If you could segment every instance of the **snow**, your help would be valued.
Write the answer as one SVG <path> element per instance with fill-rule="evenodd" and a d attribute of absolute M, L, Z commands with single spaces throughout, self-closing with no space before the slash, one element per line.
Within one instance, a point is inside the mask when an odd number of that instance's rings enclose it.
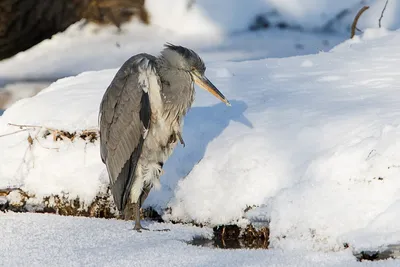
<path fill-rule="evenodd" d="M 156 0 L 145 1 L 145 7 L 150 16 L 151 24 L 166 30 L 175 32 L 179 31 L 179 33 L 192 35 L 195 34 L 222 34 L 221 29 L 212 19 L 210 15 L 205 13 L 200 7 L 199 9 L 195 3 L 192 8 L 188 8 L 189 2 L 186 0 L 160 1 Z"/>
<path fill-rule="evenodd" d="M 308 252 L 299 250 L 287 251 L 277 249 L 267 250 L 226 250 L 198 247 L 186 244 L 195 236 L 210 237 L 212 233 L 211 229 L 194 227 L 187 225 L 147 223 L 143 225 L 153 231 L 139 233 L 131 230 L 133 225 L 129 222 L 101 219 L 94 219 L 79 217 L 66 217 L 53 215 L 8 213 L 1 216 L 0 225 L 2 232 L 2 236 L 0 248 L 1 261 L 4 266 L 111 266 L 236 266 L 250 266 L 303 267 L 326 267 L 341 266 L 345 267 L 376 266 L 394 267 L 399 265 L 399 260 L 390 260 L 375 262 L 357 262 L 349 250 L 325 253 L 319 252 Z M 167 232 L 156 231 L 167 228 L 171 230 Z"/>
<path fill-rule="evenodd" d="M 1 180 L 0 184 L 5 182 L 9 185 L 23 185 L 28 191 L 32 191 L 39 196 L 49 195 L 55 193 L 69 192 L 71 197 L 79 196 L 83 202 L 91 202 L 98 192 L 107 181 L 109 177 L 103 177 L 104 173 L 103 166 L 100 164 L 98 146 L 78 138 L 73 142 L 54 143 L 52 138 L 43 139 L 41 131 L 35 129 L 30 133 L 33 138 L 39 137 L 31 148 L 27 141 L 28 133 L 24 132 L 17 133 L 15 139 L 4 136 L 3 145 L 12 149 L 12 153 L 3 153 L 1 157 L 4 164 L 0 166 Z M 61 129 L 69 131 L 97 129 L 98 107 L 105 89 L 103 84 L 108 84 L 117 70 L 106 70 L 95 73 L 85 73 L 79 76 L 82 80 L 77 82 L 75 78 L 65 78 L 57 81 L 34 97 L 20 100 L 10 108 L 6 110 L 0 120 L 5 123 L 0 128 L 13 132 L 18 130 L 18 127 L 8 126 L 8 122 L 43 126 L 56 129 Z M 98 75 L 97 81 L 93 85 L 93 74 Z M 13 114 L 12 109 L 17 110 L 21 107 L 21 111 Z M 46 107 L 42 106 L 44 102 L 51 105 Z M 65 105 L 67 98 L 69 105 Z M 68 88 L 64 88 L 67 83 Z"/>
<path fill-rule="evenodd" d="M 161 45 L 166 42 L 176 43 L 188 46 L 200 52 L 208 62 L 239 61 L 272 57 L 285 57 L 327 51 L 349 36 L 349 27 L 355 14 L 362 5 L 359 0 L 334 1 L 326 0 L 255 0 L 251 5 L 242 1 L 221 1 L 199 0 L 195 1 L 181 0 L 166 1 L 148 0 L 146 5 L 151 17 L 151 25 L 141 25 L 137 20 L 124 24 L 120 33 L 114 26 L 102 27 L 91 24 L 84 25 L 81 21 L 69 27 L 65 32 L 57 34 L 32 48 L 13 57 L 0 62 L 0 85 L 30 80 L 50 81 L 88 71 L 116 68 L 132 55 L 140 52 L 157 53 Z M 266 14 L 268 21 L 292 23 L 293 26 L 299 25 L 304 28 L 305 32 L 285 31 L 271 29 L 262 32 L 250 33 L 245 32 L 258 14 Z M 359 20 L 358 29 L 378 28 L 378 20 L 385 1 L 365 1 L 370 7 Z M 393 30 L 400 27 L 399 19 L 397 15 L 400 11 L 400 4 L 396 1 L 389 1 L 382 23 L 382 27 Z M 350 13 L 333 27 L 339 33 L 330 35 L 321 33 L 325 25 L 344 8 L 348 8 Z M 166 12 L 166 4 L 171 12 Z M 281 14 L 276 16 L 275 11 Z M 33 95 L 34 90 L 28 93 Z M 316 28 L 320 33 L 315 33 Z M 229 6 L 229 12 L 225 11 Z"/>
<path fill-rule="evenodd" d="M 376 28 L 378 25 L 378 18 L 380 18 L 383 9 L 386 1 L 372 1 L 368 10 L 361 17 L 358 25 L 363 28 Z M 396 29 L 400 27 L 400 19 L 397 14 L 399 13 L 400 9 L 400 3 L 397 1 L 388 1 L 386 9 L 381 21 L 381 27 L 389 29 Z"/>
<path fill-rule="evenodd" d="M 172 212 L 164 214 L 164 219 L 186 222 L 194 221 L 211 225 L 233 223 L 244 225 L 253 220 L 270 226 L 272 247 L 285 250 L 340 251 L 346 242 L 356 251 L 381 248 L 400 242 L 400 232 L 397 228 L 400 184 L 399 153 L 400 110 L 397 99 L 400 83 L 397 77 L 400 73 L 398 68 L 400 31 L 370 29 L 362 36 L 342 43 L 329 52 L 303 56 L 240 61 L 206 62 L 208 78 L 230 99 L 232 107 L 227 107 L 206 92 L 198 90 L 195 104 L 186 117 L 183 135 L 187 147 L 178 147 L 165 166 L 161 191 L 152 191 L 144 206 L 152 206 L 161 212 L 168 206 Z M 0 146 L 3 152 L 0 156 L 0 187 L 19 186 L 39 197 L 63 192 L 89 203 L 99 191 L 103 193 L 108 182 L 104 166 L 99 157 L 98 142 L 92 143 L 80 139 L 53 142 L 52 138 L 43 139 L 36 129 L 28 133 L 36 138 L 32 146 L 27 142 L 28 132 L 21 132 L 0 138 Z M 96 128 L 99 102 L 117 69 L 84 73 L 57 81 L 34 97 L 21 100 L 5 111 L 0 120 L 0 135 L 13 132 L 19 129 L 6 123 L 37 125 L 73 132 Z M 252 205 L 258 206 L 246 215 L 243 210 Z"/>
<path fill-rule="evenodd" d="M 242 1 L 220 1 L 200 0 L 194 1 L 182 0 L 164 1 L 150 0 L 145 2 L 150 14 L 152 24 L 148 26 L 140 24 L 136 19 L 122 26 L 121 33 L 114 27 L 101 27 L 91 24 L 84 25 L 81 21 L 69 27 L 65 32 L 57 34 L 34 47 L 11 58 L 0 62 L 0 84 L 11 81 L 32 79 L 50 80 L 78 74 L 87 71 L 116 68 L 132 55 L 140 52 L 157 53 L 161 45 L 166 42 L 183 44 L 201 52 L 208 62 L 257 59 L 268 57 L 283 57 L 308 54 L 328 50 L 349 36 L 348 27 L 361 4 L 359 0 L 334 1 L 326 0 L 256 0 L 249 4 Z M 264 14 L 272 21 L 291 23 L 304 27 L 305 32 L 283 31 L 270 30 L 251 34 L 245 32 L 258 14 Z M 382 1 L 369 0 L 371 7 L 360 19 L 358 27 L 363 30 L 368 27 L 378 27 L 377 20 L 382 9 Z M 338 35 L 316 34 L 311 30 L 320 29 L 346 7 L 351 9 L 350 13 L 335 29 L 339 30 Z M 397 16 L 400 6 L 396 1 L 389 1 L 388 7 L 382 22 L 383 28 L 394 29 L 400 27 Z M 273 10 L 282 15 L 276 19 Z M 165 12 L 167 4 L 169 12 Z"/>
<path fill-rule="evenodd" d="M 382 249 L 400 244 L 400 232 L 398 228 L 400 201 L 399 135 L 400 129 L 399 87 L 400 31 L 389 31 L 400 27 L 398 15 L 400 3 L 390 0 L 382 22 L 383 28 L 377 29 L 377 21 L 385 1 L 366 1 L 371 7 L 360 19 L 358 27 L 363 29 L 363 34 L 341 43 L 349 35 L 314 33 L 309 30 L 320 27 L 346 6 L 356 13 L 361 1 L 295 0 L 257 0 L 251 6 L 241 2 L 198 0 L 187 10 L 188 1 L 178 0 L 167 2 L 174 15 L 164 13 L 165 3 L 149 0 L 146 4 L 152 18 L 152 26 L 143 26 L 134 21 L 123 26 L 121 34 L 113 27 L 84 26 L 80 22 L 29 50 L 0 62 L 0 76 L 1 92 L 10 92 L 12 105 L 0 118 L 0 188 L 20 187 L 35 196 L 28 204 L 38 204 L 42 197 L 57 194 L 77 197 L 87 205 L 101 192 L 105 192 L 108 182 L 106 170 L 100 159 L 98 140 L 93 143 L 82 139 L 53 141 L 52 136 L 43 137 L 46 128 L 77 132 L 97 129 L 98 109 L 103 94 L 121 64 L 132 55 L 141 52 L 157 54 L 166 41 L 187 46 L 198 52 L 206 61 L 208 78 L 230 99 L 232 107 L 227 107 L 204 91 L 198 90 L 194 106 L 186 117 L 183 137 L 187 147 L 179 146 L 166 164 L 160 191 L 153 190 L 145 203 L 161 213 L 166 221 L 195 222 L 207 225 L 203 228 L 171 223 L 163 224 L 144 222 L 151 229 L 171 228 L 171 232 L 152 232 L 139 234 L 130 230 L 131 223 L 120 221 L 33 214 L 0 213 L 1 240 L 0 251 L 2 264 L 9 266 L 23 266 L 28 262 L 35 266 L 125 266 L 129 265 L 208 266 L 399 266 L 399 261 L 357 263 L 351 252 Z M 234 223 L 244 227 L 250 222 L 257 226 L 270 226 L 271 250 L 251 250 L 229 251 L 195 247 L 185 244 L 196 235 L 211 237 L 213 225 Z M 269 30 L 264 32 L 243 32 L 257 13 L 268 13 L 277 9 L 282 19 L 306 27 L 306 32 Z M 0 202 L 20 202 L 20 194 L 13 192 L 6 197 L 0 196 Z M 31 88 L 44 86 L 51 81 L 63 77 L 35 96 Z M 7 123 L 40 126 L 23 131 Z M 349 15 L 343 22 L 347 26 L 355 16 Z M 350 249 L 343 249 L 343 243 L 349 244 Z"/>
<path fill-rule="evenodd" d="M 275 20 L 288 23 L 292 25 L 298 25 L 307 30 L 320 28 L 344 10 L 349 10 L 349 15 L 343 20 L 344 24 L 350 25 L 358 10 L 365 5 L 369 5 L 370 9 L 361 17 L 359 26 L 363 28 L 378 27 L 378 18 L 380 17 L 385 1 L 371 0 L 362 1 L 357 0 L 253 0 L 251 4 L 240 0 L 233 1 L 229 0 L 222 1 L 204 0 L 191 1 L 185 0 L 178 0 L 168 1 L 168 3 L 155 0 L 146 1 L 146 7 L 150 14 L 152 24 L 174 32 L 178 32 L 182 34 L 227 33 L 246 30 L 254 22 L 256 15 L 264 15 L 270 22 Z M 400 4 L 396 1 L 389 1 L 382 22 L 382 27 L 393 29 L 400 27 L 400 20 L 397 15 L 400 9 Z M 348 27 L 343 27 L 342 32 Z M 164 12 L 168 8 L 169 12 Z M 225 11 L 229 8 L 229 12 Z"/>
<path fill-rule="evenodd" d="M 42 81 L 42 82 L 37 81 L 35 82 L 18 82 L 6 84 L 3 88 L 0 88 L 0 100 L 2 95 L 6 98 L 4 102 L 4 105 L 0 106 L 0 109 L 4 109 L 7 108 L 13 103 L 21 99 L 33 96 L 34 95 L 43 89 L 49 86 L 51 82 L 46 82 Z"/>
<path fill-rule="evenodd" d="M 142 52 L 157 54 L 164 43 L 169 42 L 187 46 L 203 53 L 204 59 L 210 62 L 221 61 L 234 61 L 264 58 L 268 56 L 281 57 L 301 54 L 314 53 L 320 50 L 328 50 L 343 40 L 343 36 L 305 33 L 273 30 L 259 33 L 248 33 L 227 37 L 211 34 L 206 36 L 199 34 L 195 36 L 188 37 L 159 29 L 154 26 L 145 26 L 130 24 L 123 26 L 123 34 L 118 34 L 112 26 L 100 29 L 96 26 L 90 25 L 82 29 L 79 23 L 68 28 L 66 32 L 58 34 L 27 51 L 20 53 L 14 57 L 0 62 L 0 81 L 34 79 L 43 79 L 50 80 L 78 74 L 85 71 L 100 70 L 119 67 L 128 58 L 135 54 Z"/>
<path fill-rule="evenodd" d="M 266 32 L 252 33 L 245 33 L 229 36 L 225 36 L 216 32 L 200 33 L 190 35 L 166 30 L 155 25 L 151 26 L 138 25 L 135 21 L 123 26 L 120 34 L 112 27 L 101 28 L 91 24 L 83 27 L 81 23 L 77 23 L 68 28 L 65 32 L 57 34 L 50 39 L 42 42 L 36 46 L 11 58 L 0 62 L 0 86 L 6 85 L 0 89 L 0 105 L 3 97 L 7 101 L 3 104 L 7 107 L 21 98 L 32 96 L 45 84 L 60 78 L 78 74 L 85 71 L 101 70 L 119 67 L 128 58 L 135 54 L 143 52 L 154 54 L 158 53 L 163 43 L 168 42 L 185 45 L 202 53 L 204 59 L 209 62 L 232 61 L 238 61 L 271 57 L 281 57 L 312 53 L 319 51 L 327 51 L 344 39 L 342 35 L 331 35 L 272 30 Z M 5 106 L 0 106 L 1 110 Z"/>
<path fill-rule="evenodd" d="M 140 52 L 157 53 L 161 45 L 166 42 L 176 43 L 188 46 L 202 53 L 203 57 L 209 62 L 253 60 L 268 57 L 285 57 L 327 51 L 347 37 L 350 25 L 355 14 L 362 5 L 359 0 L 334 1 L 320 0 L 287 0 L 283 1 L 271 0 L 257 0 L 249 4 L 242 1 L 176 0 L 166 2 L 155 0 L 150 0 L 145 3 L 151 18 L 151 25 L 142 25 L 137 20 L 124 24 L 120 33 L 114 26 L 104 27 L 79 22 L 68 28 L 65 32 L 57 34 L 34 47 L 11 58 L 0 62 L 0 86 L 7 84 L 8 88 L 0 88 L 0 96 L 5 95 L 8 106 L 23 97 L 35 95 L 38 83 L 46 83 L 61 78 L 78 74 L 85 71 L 89 71 L 116 68 L 132 55 Z M 247 30 L 257 15 L 263 15 L 272 23 L 284 22 L 290 25 L 304 28 L 304 32 L 270 29 L 264 32 L 248 33 Z M 357 28 L 378 28 L 377 20 L 383 7 L 383 1 L 370 0 L 365 2 L 372 7 L 362 15 Z M 384 28 L 393 29 L 400 27 L 398 15 L 400 5 L 395 1 L 390 1 L 381 24 Z M 339 33 L 336 34 L 322 34 L 328 22 L 346 7 L 350 13 L 331 27 Z M 170 11 L 165 13 L 166 5 Z M 225 11 L 229 6 L 229 12 Z"/>
<path fill-rule="evenodd" d="M 360 1 L 358 0 L 342 0 L 336 1 L 322 0 L 308 0 L 304 1 L 300 0 L 268 0 L 264 2 L 266 2 L 275 8 L 279 12 L 283 15 L 283 19 L 290 21 L 297 24 L 303 25 L 307 28 L 315 28 L 321 26 L 334 16 L 344 9 L 351 7 L 355 5 L 359 5 Z"/>
<path fill-rule="evenodd" d="M 6 204 L 8 201 L 6 197 L 4 196 L 0 196 L 0 206 L 6 205 Z"/>

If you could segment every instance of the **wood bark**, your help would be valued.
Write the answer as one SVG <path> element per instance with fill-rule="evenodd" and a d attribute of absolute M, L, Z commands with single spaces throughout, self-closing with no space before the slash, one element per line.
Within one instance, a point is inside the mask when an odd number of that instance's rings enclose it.
<path fill-rule="evenodd" d="M 10 57 L 35 45 L 59 32 L 62 32 L 72 24 L 82 19 L 101 24 L 113 24 L 118 27 L 124 22 L 130 20 L 132 16 L 137 16 L 145 23 L 149 22 L 148 15 L 144 8 L 144 0 L 0 0 L 0 60 Z"/>

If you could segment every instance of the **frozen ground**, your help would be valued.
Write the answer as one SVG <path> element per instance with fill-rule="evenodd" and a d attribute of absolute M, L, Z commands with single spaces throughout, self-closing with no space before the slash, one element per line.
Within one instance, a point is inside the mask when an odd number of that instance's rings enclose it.
<path fill-rule="evenodd" d="M 357 262 L 349 250 L 325 253 L 319 252 L 308 252 L 300 250 L 287 251 L 278 249 L 266 250 L 223 250 L 190 246 L 186 242 L 191 240 L 194 235 L 209 237 L 212 233 L 211 229 L 179 225 L 150 223 L 144 225 L 153 230 L 172 229 L 168 232 L 153 231 L 140 233 L 131 230 L 132 226 L 130 222 L 100 219 L 93 219 L 78 217 L 65 217 L 53 215 L 25 214 L 8 213 L 1 216 L 0 223 L 1 233 L 0 250 L 1 262 L 3 266 L 15 267 L 42 266 L 66 266 L 70 267 L 79 266 L 135 266 L 247 266 L 304 267 L 350 267 L 375 266 L 394 267 L 399 265 L 400 261 L 396 260 L 390 260 L 375 262 Z"/>

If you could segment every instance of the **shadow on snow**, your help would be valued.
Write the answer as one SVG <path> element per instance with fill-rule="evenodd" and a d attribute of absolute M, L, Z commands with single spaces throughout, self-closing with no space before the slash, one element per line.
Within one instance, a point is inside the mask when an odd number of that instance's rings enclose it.
<path fill-rule="evenodd" d="M 147 203 L 151 203 L 152 206 L 165 206 L 173 195 L 174 191 L 179 180 L 187 176 L 205 155 L 208 144 L 220 135 L 227 128 L 231 121 L 238 122 L 250 128 L 254 128 L 252 124 L 245 116 L 244 113 L 248 107 L 246 103 L 242 101 L 231 100 L 231 107 L 227 107 L 223 102 L 212 106 L 202 107 L 194 107 L 190 110 L 185 118 L 184 125 L 183 138 L 187 146 L 183 147 L 179 142 L 172 156 L 165 164 L 165 173 L 161 178 L 162 187 L 161 191 L 155 191 L 150 194 Z M 156 204 L 153 199 L 158 199 Z"/>

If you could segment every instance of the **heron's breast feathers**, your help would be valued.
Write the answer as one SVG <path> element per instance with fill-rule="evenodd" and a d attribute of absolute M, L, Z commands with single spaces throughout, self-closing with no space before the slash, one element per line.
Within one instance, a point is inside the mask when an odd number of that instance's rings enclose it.
<path fill-rule="evenodd" d="M 154 124 L 159 120 L 163 113 L 163 103 L 161 93 L 160 80 L 155 67 L 155 63 L 151 61 L 146 58 L 142 58 L 138 64 L 138 82 L 143 92 L 143 96 L 147 97 L 148 101 L 148 108 L 150 112 L 148 120 L 150 124 Z M 143 132 L 143 138 L 147 138 L 149 127 L 151 125 L 144 125 Z"/>

